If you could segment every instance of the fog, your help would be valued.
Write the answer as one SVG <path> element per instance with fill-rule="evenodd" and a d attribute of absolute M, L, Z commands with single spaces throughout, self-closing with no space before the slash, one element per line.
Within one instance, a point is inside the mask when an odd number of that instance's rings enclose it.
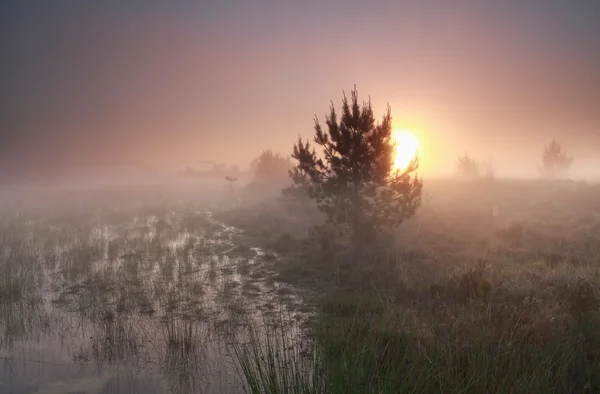
<path fill-rule="evenodd" d="M 322 119 L 332 100 L 338 107 L 343 93 L 356 85 L 363 98 L 371 97 L 377 115 L 390 103 L 396 129 L 408 129 L 417 135 L 423 147 L 422 174 L 445 174 L 452 172 L 456 156 L 467 152 L 482 161 L 492 160 L 500 175 L 524 177 L 535 176 L 541 150 L 550 139 L 557 138 L 574 158 L 572 176 L 595 177 L 600 143 L 600 7 L 594 2 L 483 2 L 431 3 L 411 2 L 331 2 L 248 3 L 233 0 L 215 5 L 209 2 L 132 5 L 111 5 L 100 2 L 38 2 L 34 8 L 20 2 L 2 6 L 3 46 L 7 51 L 2 64 L 2 142 L 1 165 L 3 177 L 14 178 L 64 172 L 69 168 L 99 163 L 148 165 L 163 171 L 181 170 L 207 160 L 244 167 L 266 147 L 289 155 L 297 136 L 310 137 L 315 114 Z"/>

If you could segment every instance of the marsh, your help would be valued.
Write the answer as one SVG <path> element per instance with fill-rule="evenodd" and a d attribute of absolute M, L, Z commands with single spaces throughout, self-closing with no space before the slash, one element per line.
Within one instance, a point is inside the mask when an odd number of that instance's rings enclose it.
<path fill-rule="evenodd" d="M 259 248 L 235 245 L 233 238 L 238 230 L 212 219 L 212 210 L 222 208 L 225 192 L 217 186 L 195 182 L 191 184 L 165 185 L 108 185 L 53 188 L 48 186 L 16 193 L 14 199 L 3 201 L 0 240 L 0 393 L 62 393 L 66 392 L 107 393 L 197 392 L 224 393 L 241 391 L 241 383 L 227 342 L 235 330 L 258 318 L 262 323 L 269 314 L 285 315 L 298 325 L 305 318 L 294 290 L 282 291 L 282 284 L 272 280 L 272 272 L 264 265 L 265 253 Z"/>

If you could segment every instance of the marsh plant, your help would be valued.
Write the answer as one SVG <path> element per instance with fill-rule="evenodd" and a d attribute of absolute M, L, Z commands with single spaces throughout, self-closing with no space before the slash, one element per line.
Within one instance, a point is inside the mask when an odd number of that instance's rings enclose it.
<path fill-rule="evenodd" d="M 391 305 L 380 305 L 376 308 L 362 303 L 350 313 L 342 308 L 327 311 L 328 320 L 320 320 L 315 328 L 316 337 L 313 342 L 299 343 L 297 334 L 291 336 L 285 325 L 271 326 L 267 334 L 258 335 L 256 327 L 250 329 L 249 342 L 234 344 L 234 353 L 245 382 L 246 393 L 364 393 L 433 392 L 488 392 L 492 393 L 521 392 L 547 393 L 560 386 L 566 392 L 587 392 L 600 384 L 597 372 L 600 362 L 597 354 L 591 355 L 590 350 L 577 335 L 564 339 L 549 339 L 542 347 L 518 324 L 500 332 L 494 331 L 491 313 L 499 313 L 483 306 L 477 311 L 464 309 L 461 318 L 465 321 L 449 331 L 445 321 L 432 322 L 424 327 L 415 317 L 413 311 L 400 309 Z M 521 315 L 521 319 L 528 320 L 531 316 Z M 469 330 L 466 321 L 475 326 Z"/>
<path fill-rule="evenodd" d="M 248 318 L 264 304 L 278 305 L 285 302 L 274 287 L 265 285 L 270 272 L 264 268 L 265 256 L 259 249 L 233 243 L 234 230 L 212 219 L 204 203 L 175 198 L 165 201 L 159 195 L 159 202 L 151 198 L 129 205 L 109 193 L 109 197 L 99 194 L 81 198 L 81 206 L 76 209 L 56 204 L 30 210 L 0 223 L 0 356 L 9 368 L 0 372 L 0 392 L 32 392 L 27 383 L 35 380 L 41 389 L 54 390 L 55 380 L 62 379 L 63 391 L 78 391 L 75 380 L 102 374 L 115 368 L 141 372 L 148 378 L 137 381 L 131 390 L 142 392 L 160 392 L 159 388 L 178 393 L 203 392 L 210 390 L 221 392 L 239 391 L 239 379 L 231 365 L 224 340 L 242 323 L 241 317 Z M 118 382 L 109 379 L 100 386 L 122 392 Z"/>

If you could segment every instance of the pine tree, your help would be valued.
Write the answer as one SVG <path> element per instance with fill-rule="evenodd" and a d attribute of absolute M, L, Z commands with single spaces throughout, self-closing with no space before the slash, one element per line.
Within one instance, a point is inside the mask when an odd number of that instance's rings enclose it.
<path fill-rule="evenodd" d="M 340 119 L 332 104 L 326 119 L 327 130 L 325 131 L 315 116 L 315 121 L 313 142 L 321 149 L 318 155 L 307 139 L 304 143 L 300 137 L 294 146 L 292 158 L 298 162 L 290 173 L 294 185 L 284 190 L 284 194 L 292 195 L 304 190 L 326 215 L 328 224 L 337 229 L 341 234 L 350 235 L 353 241 L 364 242 L 378 230 L 397 226 L 415 213 L 421 202 L 422 180 L 417 177 L 418 156 L 404 169 L 393 169 L 395 147 L 391 130 L 392 119 L 389 104 L 381 122 L 377 123 L 374 117 L 370 100 L 359 105 L 356 87 L 352 90 L 350 100 L 344 94 Z"/>
<path fill-rule="evenodd" d="M 542 155 L 542 162 L 540 166 L 538 166 L 538 170 L 542 176 L 552 179 L 556 178 L 562 175 L 566 175 L 572 163 L 573 158 L 566 155 L 566 153 L 559 142 L 554 139 L 549 143 L 551 144 L 545 146 Z"/>

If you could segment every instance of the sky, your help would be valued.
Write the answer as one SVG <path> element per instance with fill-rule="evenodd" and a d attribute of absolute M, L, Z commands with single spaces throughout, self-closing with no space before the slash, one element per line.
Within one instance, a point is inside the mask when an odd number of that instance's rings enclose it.
<path fill-rule="evenodd" d="M 160 168 L 184 168 L 208 160 L 245 166 L 266 147 L 289 155 L 298 136 L 312 136 L 315 115 L 323 120 L 331 101 L 339 108 L 343 92 L 356 85 L 360 98 L 370 98 L 378 118 L 390 103 L 396 129 L 409 129 L 422 141 L 422 172 L 451 172 L 456 157 L 466 152 L 481 160 L 491 160 L 500 172 L 533 172 L 544 144 L 557 137 L 576 158 L 573 167 L 588 171 L 600 157 L 600 4 L 597 0 L 461 1 L 248 0 L 182 1 L 21 1 L 0 5 L 0 41 L 4 54 L 0 62 L 0 165 L 4 171 L 41 170 L 85 163 L 142 163 Z"/>

